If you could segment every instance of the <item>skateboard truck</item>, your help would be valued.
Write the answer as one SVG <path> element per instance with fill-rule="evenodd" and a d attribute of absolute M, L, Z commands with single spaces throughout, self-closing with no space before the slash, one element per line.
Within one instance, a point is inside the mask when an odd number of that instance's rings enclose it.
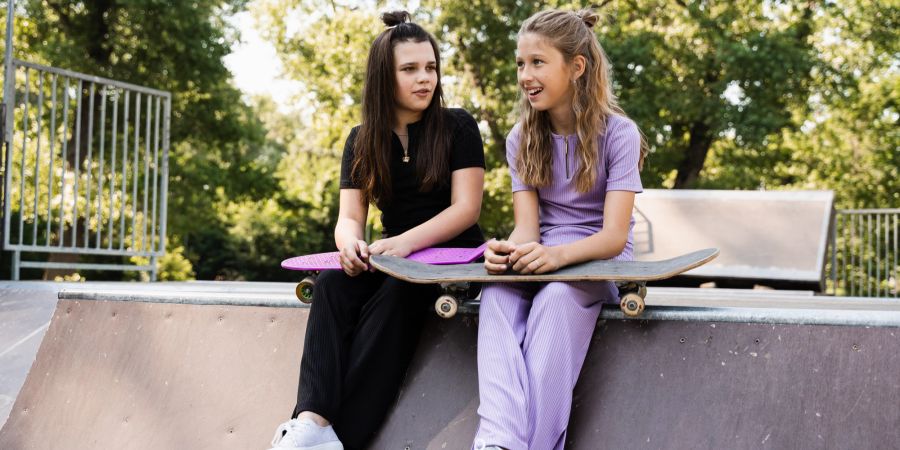
<path fill-rule="evenodd" d="M 443 288 L 444 293 L 438 297 L 434 305 L 434 309 L 438 316 L 449 319 L 457 313 L 460 302 L 457 298 L 464 298 L 468 289 L 468 284 L 464 283 L 457 285 L 449 285 Z M 304 277 L 295 287 L 295 294 L 298 300 L 305 304 L 310 305 L 313 301 L 313 295 L 316 278 L 319 273 Z"/>
<path fill-rule="evenodd" d="M 439 317 L 447 319 L 454 317 L 458 312 L 460 303 L 459 298 L 466 298 L 469 287 L 468 283 L 453 283 L 443 287 L 444 293 L 438 297 L 434 305 L 434 310 Z M 315 283 L 316 275 L 311 275 L 304 278 L 295 288 L 295 295 L 303 304 L 311 304 L 313 300 L 313 290 Z"/>
<path fill-rule="evenodd" d="M 622 282 L 616 283 L 619 290 L 619 305 L 622 312 L 629 317 L 637 317 L 645 310 L 645 298 L 647 293 L 646 282 Z M 444 293 L 438 297 L 434 305 L 435 311 L 440 318 L 449 319 L 455 316 L 459 312 L 461 304 L 465 303 L 459 300 L 462 298 L 467 298 L 459 295 L 465 295 L 466 285 L 463 283 L 458 285 L 454 284 L 449 284 L 443 287 Z"/>

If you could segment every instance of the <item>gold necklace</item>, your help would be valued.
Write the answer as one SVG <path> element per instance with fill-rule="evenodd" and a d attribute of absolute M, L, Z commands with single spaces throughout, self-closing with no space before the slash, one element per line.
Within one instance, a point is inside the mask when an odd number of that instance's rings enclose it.
<path fill-rule="evenodd" d="M 408 163 L 410 160 L 408 153 L 408 141 L 407 143 L 407 147 L 402 145 L 402 141 L 401 144 L 402 148 L 403 147 L 404 155 L 401 162 Z M 398 137 L 408 137 L 408 134 L 400 134 L 395 132 L 395 135 L 396 133 Z"/>

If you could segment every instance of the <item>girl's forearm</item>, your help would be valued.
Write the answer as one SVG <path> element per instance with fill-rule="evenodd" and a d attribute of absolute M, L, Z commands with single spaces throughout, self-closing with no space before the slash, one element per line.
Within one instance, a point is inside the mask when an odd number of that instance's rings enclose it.
<path fill-rule="evenodd" d="M 364 239 L 364 225 L 356 220 L 348 218 L 338 218 L 335 228 L 334 235 L 336 247 L 339 250 L 351 243 Z"/>
<path fill-rule="evenodd" d="M 564 265 L 570 265 L 593 260 L 613 258 L 621 253 L 625 247 L 627 241 L 628 231 L 609 229 L 604 229 L 596 233 L 580 240 L 569 243 L 556 246 L 556 250 L 558 251 Z"/>
<path fill-rule="evenodd" d="M 507 240 L 517 244 L 522 244 L 530 242 L 536 242 L 540 243 L 541 239 L 539 229 L 535 230 L 530 227 L 524 227 L 516 226 Z"/>
<path fill-rule="evenodd" d="M 477 223 L 480 212 L 480 204 L 461 202 L 457 202 L 446 208 L 440 213 L 429 220 L 413 228 L 398 236 L 408 242 L 414 251 L 429 247 L 453 239 L 467 229 Z"/>
<path fill-rule="evenodd" d="M 581 240 L 558 246 L 557 251 L 564 266 L 592 260 L 605 259 L 610 259 L 620 254 L 626 246 L 630 228 L 631 213 L 633 209 L 635 192 L 626 191 L 611 191 L 607 193 L 604 205 L 604 222 L 601 230 Z"/>

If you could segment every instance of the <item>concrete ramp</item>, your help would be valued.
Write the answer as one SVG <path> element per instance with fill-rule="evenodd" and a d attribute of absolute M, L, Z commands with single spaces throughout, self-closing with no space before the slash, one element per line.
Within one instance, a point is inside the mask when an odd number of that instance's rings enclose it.
<path fill-rule="evenodd" d="M 895 351 L 900 341 L 898 329 L 835 326 L 775 325 L 752 323 L 601 320 L 576 389 L 566 449 L 714 449 L 895 448 L 900 440 L 900 410 L 896 406 L 900 393 L 900 359 Z M 435 323 L 429 330 L 418 359 L 412 369 L 397 407 L 372 449 L 463 449 L 470 445 L 477 426 L 477 384 L 475 364 L 476 327 L 463 321 Z"/>
<path fill-rule="evenodd" d="M 308 309 L 264 307 L 192 305 L 133 302 L 60 300 L 36 359 L 0 436 L 0 449 L 242 449 L 264 448 L 275 428 L 294 407 L 302 341 Z"/>
<path fill-rule="evenodd" d="M 900 304 L 850 298 L 840 303 L 804 294 L 650 288 L 647 320 L 622 320 L 616 310 L 604 310 L 576 391 L 567 449 L 856 448 L 890 448 L 900 441 L 900 356 Z M 64 291 L 31 370 L 0 435 L 1 449 L 263 449 L 294 405 L 307 308 L 261 306 L 266 295 L 282 306 L 300 305 L 286 294 L 242 292 L 203 296 L 174 289 L 168 292 Z M 477 425 L 476 316 L 463 314 L 449 321 L 431 317 L 396 406 L 371 449 L 461 449 L 469 447 Z M 191 299 L 207 304 L 184 304 Z M 867 323 L 880 326 L 839 325 Z"/>
<path fill-rule="evenodd" d="M 721 287 L 752 287 L 755 283 L 782 289 L 798 289 L 823 290 L 825 261 L 833 209 L 834 194 L 829 191 L 738 191 L 716 190 L 667 190 L 649 189 L 636 197 L 635 253 L 638 260 L 655 260 L 669 258 L 701 248 L 715 247 L 722 250 L 716 260 L 688 272 L 685 276 L 697 282 L 714 281 Z"/>
<path fill-rule="evenodd" d="M 28 371 L 31 366 L 54 311 L 57 301 L 57 289 L 36 289 L 32 286 L 28 289 L 21 288 L 16 284 L 0 282 L 0 424 L 5 422 L 18 392 L 24 383 Z"/>

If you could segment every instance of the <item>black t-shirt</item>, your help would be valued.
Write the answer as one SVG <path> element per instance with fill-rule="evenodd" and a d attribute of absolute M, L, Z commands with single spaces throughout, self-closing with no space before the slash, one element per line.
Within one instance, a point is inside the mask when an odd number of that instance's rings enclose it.
<path fill-rule="evenodd" d="M 391 174 L 392 190 L 392 199 L 389 204 L 379 204 L 382 214 L 383 233 L 385 237 L 396 236 L 427 221 L 451 205 L 451 192 L 450 181 L 427 192 L 421 191 L 416 172 L 417 151 L 424 131 L 421 121 L 408 125 L 408 153 L 410 161 L 406 163 L 402 162 L 404 151 L 399 138 L 393 134 L 391 154 L 389 162 Z M 461 109 L 444 109 L 445 122 L 451 131 L 451 142 L 449 168 L 450 172 L 469 167 L 485 167 L 483 144 L 476 121 L 469 113 Z M 346 141 L 342 159 L 340 189 L 357 189 L 351 178 L 354 142 L 358 132 L 359 126 L 352 129 Z M 464 231 L 455 238 L 437 245 L 447 247 L 474 247 L 479 245 L 485 240 L 481 231 L 477 224 Z"/>

